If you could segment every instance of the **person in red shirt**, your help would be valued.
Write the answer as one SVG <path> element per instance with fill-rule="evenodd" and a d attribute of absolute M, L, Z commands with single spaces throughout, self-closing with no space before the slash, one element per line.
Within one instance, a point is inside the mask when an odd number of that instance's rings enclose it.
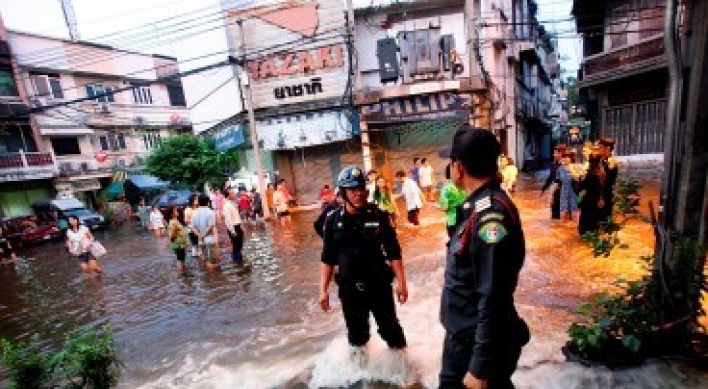
<path fill-rule="evenodd" d="M 247 188 L 241 187 L 238 194 L 237 199 L 239 211 L 241 218 L 245 221 L 250 220 L 251 206 L 252 200 L 250 194 L 245 190 Z"/>
<path fill-rule="evenodd" d="M 330 185 L 324 185 L 324 186 L 321 190 L 319 195 L 322 205 L 323 210 L 327 205 L 328 204 L 333 202 L 335 197 L 334 195 L 334 191 L 328 186 Z"/>

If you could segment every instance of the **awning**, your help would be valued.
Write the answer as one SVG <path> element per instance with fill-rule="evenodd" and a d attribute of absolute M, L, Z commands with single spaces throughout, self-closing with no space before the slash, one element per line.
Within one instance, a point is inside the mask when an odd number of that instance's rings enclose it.
<path fill-rule="evenodd" d="M 105 189 L 104 193 L 108 200 L 111 200 L 124 196 L 124 181 L 120 180 L 122 181 L 117 181 L 111 184 L 109 187 Z"/>
<path fill-rule="evenodd" d="M 85 135 L 89 135 L 93 134 L 93 130 L 89 128 L 40 128 L 40 134 L 47 136 L 64 136 Z"/>
<path fill-rule="evenodd" d="M 167 188 L 170 184 L 168 182 L 160 181 L 157 177 L 150 175 L 132 175 L 127 178 L 126 181 L 130 181 L 141 190 L 150 190 Z"/>

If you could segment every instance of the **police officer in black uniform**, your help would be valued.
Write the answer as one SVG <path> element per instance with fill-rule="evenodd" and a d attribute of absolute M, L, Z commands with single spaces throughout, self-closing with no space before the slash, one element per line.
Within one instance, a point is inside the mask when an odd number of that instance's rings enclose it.
<path fill-rule="evenodd" d="M 500 153 L 500 144 L 490 131 L 476 130 L 464 125 L 455 135 L 452 147 L 441 152 L 442 156 L 451 158 L 452 178 L 456 185 L 471 194 L 460 208 L 460 220 L 449 244 L 441 306 L 441 321 L 446 331 L 439 388 L 514 388 L 510 378 L 515 370 L 522 348 L 530 339 L 528 327 L 518 314 L 514 302 L 514 293 L 525 256 L 525 241 L 517 209 L 506 193 L 501 188 L 497 173 L 497 159 Z"/>
<path fill-rule="evenodd" d="M 350 345 L 359 348 L 367 343 L 370 337 L 368 319 L 371 312 L 377 323 L 379 333 L 391 349 L 403 349 L 406 345 L 406 340 L 401 326 L 396 315 L 392 284 L 394 277 L 397 281 L 395 291 L 398 301 L 402 304 L 406 302 L 408 295 L 403 264 L 401 258 L 401 249 L 387 213 L 379 210 L 375 205 L 367 203 L 366 179 L 361 169 L 351 166 L 342 170 L 338 178 L 338 185 L 344 204 L 331 211 L 325 219 L 323 234 L 323 246 L 321 270 L 321 287 L 319 301 L 320 306 L 325 312 L 330 309 L 328 289 L 333 278 L 338 285 Z"/>

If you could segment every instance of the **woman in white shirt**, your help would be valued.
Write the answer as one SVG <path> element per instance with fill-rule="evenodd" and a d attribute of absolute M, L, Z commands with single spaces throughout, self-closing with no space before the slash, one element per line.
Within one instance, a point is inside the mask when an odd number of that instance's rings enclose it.
<path fill-rule="evenodd" d="M 163 215 L 158 208 L 154 206 L 150 214 L 150 223 L 152 228 L 155 232 L 157 238 L 165 236 L 165 219 Z"/>
<path fill-rule="evenodd" d="M 98 264 L 97 260 L 91 253 L 91 245 L 94 241 L 94 237 L 86 226 L 80 224 L 79 219 L 75 216 L 69 216 L 68 221 L 67 237 L 66 246 L 70 253 L 81 260 L 81 267 L 84 273 L 89 277 L 93 271 L 94 273 L 101 274 L 102 270 Z"/>

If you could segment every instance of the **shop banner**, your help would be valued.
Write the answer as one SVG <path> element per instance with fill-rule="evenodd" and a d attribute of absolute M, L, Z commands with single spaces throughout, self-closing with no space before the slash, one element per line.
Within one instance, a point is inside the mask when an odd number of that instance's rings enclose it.
<path fill-rule="evenodd" d="M 467 122 L 470 115 L 472 103 L 471 95 L 452 93 L 435 94 L 411 96 L 405 98 L 385 101 L 374 104 L 366 105 L 361 107 L 362 119 L 369 123 L 393 123 L 453 119 L 458 118 Z"/>
<path fill-rule="evenodd" d="M 285 115 L 257 121 L 257 130 L 260 141 L 260 145 L 263 150 L 282 150 L 299 148 L 330 143 L 349 139 L 359 133 L 358 120 L 357 115 L 347 110 L 338 109 Z"/>
<path fill-rule="evenodd" d="M 218 133 L 214 135 L 215 144 L 215 148 L 217 152 L 224 152 L 228 150 L 236 147 L 244 143 L 243 125 L 241 124 L 235 126 L 231 126 L 224 129 Z"/>

